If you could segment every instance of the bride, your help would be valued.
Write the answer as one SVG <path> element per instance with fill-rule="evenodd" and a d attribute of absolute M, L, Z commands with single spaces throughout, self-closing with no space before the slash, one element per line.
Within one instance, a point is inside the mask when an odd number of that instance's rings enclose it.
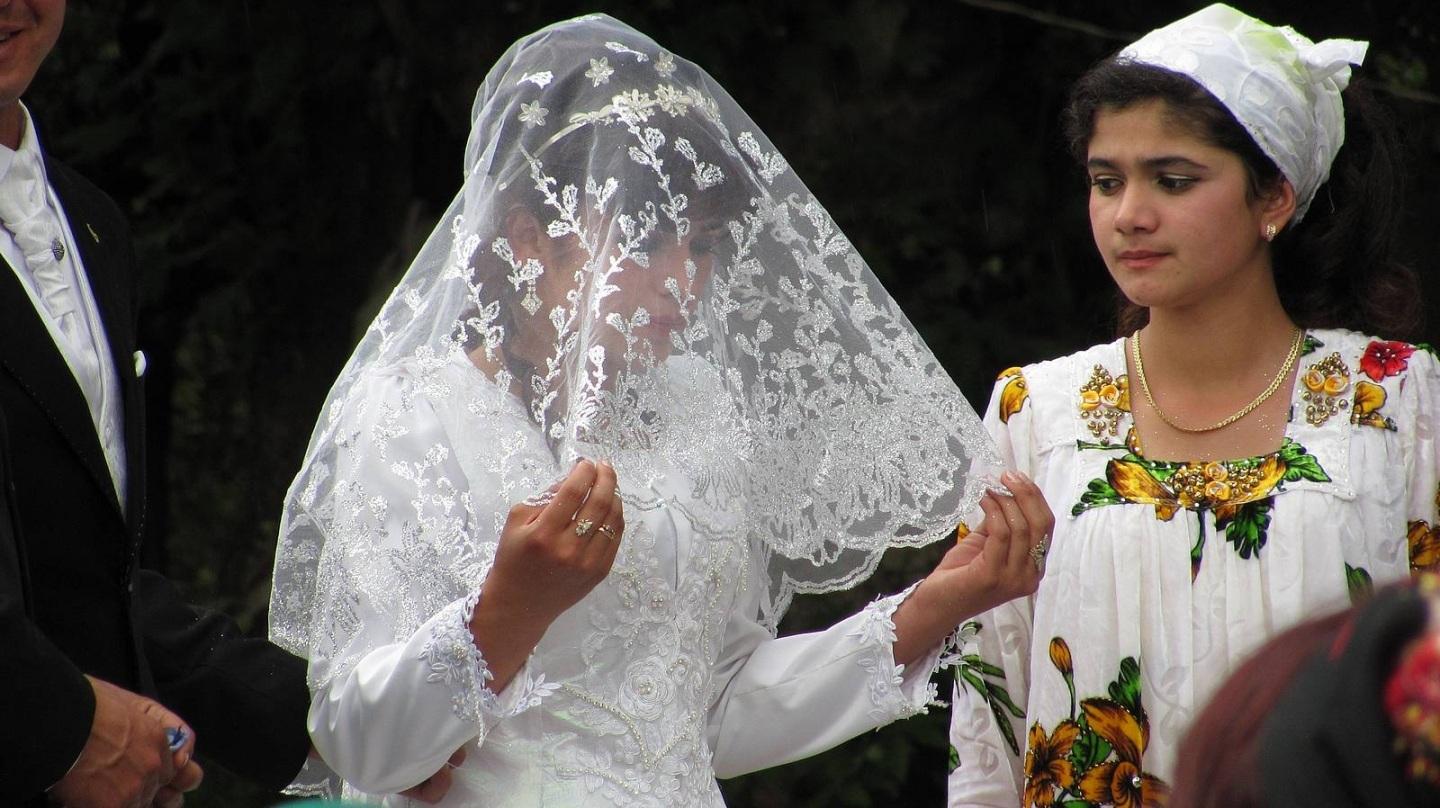
<path fill-rule="evenodd" d="M 554 25 L 516 42 L 477 92 L 461 190 L 335 382 L 284 510 L 271 608 L 272 638 L 310 660 L 312 741 L 348 797 L 397 792 L 419 784 L 465 749 L 444 806 L 723 805 L 715 779 L 793 761 L 926 707 L 945 636 L 963 619 L 1036 588 L 1053 519 L 1032 482 L 999 469 L 994 449 L 970 407 L 832 220 L 738 105 L 703 71 L 610 17 L 592 16 Z M 793 593 L 843 590 L 867 578 L 887 547 L 923 545 L 945 535 L 978 503 L 986 519 L 923 580 L 820 633 L 775 638 Z"/>

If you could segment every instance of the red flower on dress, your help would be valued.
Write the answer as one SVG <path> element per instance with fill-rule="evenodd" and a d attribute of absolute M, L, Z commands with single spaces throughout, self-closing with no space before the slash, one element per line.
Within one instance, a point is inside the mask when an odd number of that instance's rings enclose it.
<path fill-rule="evenodd" d="M 1373 341 L 1368 346 L 1360 361 L 1361 369 L 1373 380 L 1378 382 L 1387 377 L 1396 375 L 1406 370 L 1408 366 L 1407 360 L 1415 352 L 1415 347 L 1406 343 L 1397 341 Z"/>

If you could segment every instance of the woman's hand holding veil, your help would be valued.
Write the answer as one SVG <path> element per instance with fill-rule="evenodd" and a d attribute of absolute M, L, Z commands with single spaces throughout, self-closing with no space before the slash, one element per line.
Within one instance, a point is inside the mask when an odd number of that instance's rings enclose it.
<path fill-rule="evenodd" d="M 893 651 L 897 663 L 909 664 L 965 620 L 1008 601 L 1034 593 L 1043 574 L 1044 561 L 1055 519 L 1039 488 L 1027 476 L 1007 471 L 1001 478 L 1013 495 L 989 491 L 980 503 L 985 516 L 980 525 L 949 550 L 934 570 L 894 614 L 897 638 Z"/>
<path fill-rule="evenodd" d="M 494 678 L 489 687 L 495 692 L 501 692 L 521 667 L 552 622 L 591 591 L 608 573 L 615 558 L 624 529 L 624 517 L 614 469 L 607 463 L 582 459 L 548 495 L 548 502 L 522 502 L 512 507 L 499 541 L 495 561 L 484 583 L 470 623 L 471 633 Z"/>

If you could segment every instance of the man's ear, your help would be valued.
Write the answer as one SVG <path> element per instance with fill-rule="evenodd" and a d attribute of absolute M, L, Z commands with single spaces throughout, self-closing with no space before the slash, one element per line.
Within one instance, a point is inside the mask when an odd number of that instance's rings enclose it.
<path fill-rule="evenodd" d="M 545 263 L 553 248 L 550 237 L 535 214 L 522 206 L 510 207 L 504 218 L 503 231 L 518 261 L 522 263 L 527 259 L 533 258 Z"/>

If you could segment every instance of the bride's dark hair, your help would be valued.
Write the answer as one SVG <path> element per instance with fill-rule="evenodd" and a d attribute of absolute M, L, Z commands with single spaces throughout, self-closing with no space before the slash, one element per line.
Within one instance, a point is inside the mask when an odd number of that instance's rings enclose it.
<path fill-rule="evenodd" d="M 1363 79 L 1354 79 L 1344 92 L 1345 144 L 1334 161 L 1329 180 L 1321 185 L 1304 220 L 1283 229 L 1271 247 L 1279 296 L 1288 314 L 1303 328 L 1340 327 L 1400 339 L 1415 339 L 1423 325 L 1424 313 L 1417 273 L 1397 260 L 1395 248 L 1404 193 L 1401 148 L 1390 113 L 1373 98 Z M 1206 142 L 1236 154 L 1246 167 L 1252 199 L 1282 182 L 1282 174 L 1229 111 L 1193 79 L 1166 69 L 1109 57 L 1085 73 L 1072 88 L 1062 121 L 1071 154 L 1084 165 L 1098 112 L 1120 110 L 1151 100 L 1165 101 L 1167 115 Z M 1148 310 L 1118 295 L 1118 335 L 1128 335 L 1148 322 Z"/>

